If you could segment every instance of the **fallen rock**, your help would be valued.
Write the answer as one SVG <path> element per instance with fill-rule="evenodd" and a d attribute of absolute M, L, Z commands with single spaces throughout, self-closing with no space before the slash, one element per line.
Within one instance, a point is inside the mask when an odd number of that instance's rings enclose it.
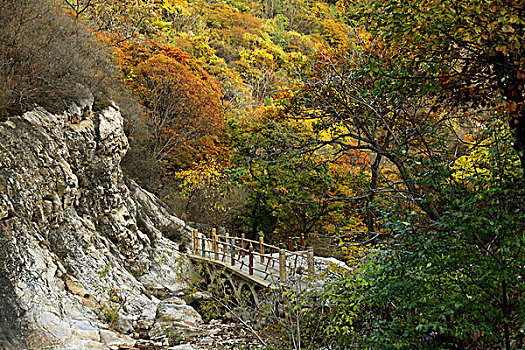
<path fill-rule="evenodd" d="M 168 350 L 198 350 L 190 344 L 181 344 L 176 346 L 168 347 Z"/>
<path fill-rule="evenodd" d="M 195 326 L 202 323 L 202 318 L 192 307 L 188 305 L 182 299 L 175 297 L 170 298 L 160 302 L 157 309 L 157 321 L 164 321 L 181 322 L 187 324 L 191 326 Z"/>

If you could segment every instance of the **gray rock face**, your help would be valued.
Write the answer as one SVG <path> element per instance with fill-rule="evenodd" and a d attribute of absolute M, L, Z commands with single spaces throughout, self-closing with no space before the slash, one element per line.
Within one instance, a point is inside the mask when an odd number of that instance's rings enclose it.
<path fill-rule="evenodd" d="M 63 114 L 55 116 L 40 108 L 0 123 L 0 301 L 0 348 L 12 348 L 103 349 L 116 344 L 132 344 L 134 339 L 122 334 L 147 331 L 154 325 L 160 297 L 176 295 L 186 288 L 181 277 L 188 273 L 189 263 L 179 253 L 179 244 L 165 238 L 162 233 L 168 233 L 180 243 L 191 229 L 170 214 L 154 196 L 130 181 L 125 184 L 119 164 L 129 145 L 123 131 L 123 121 L 117 106 L 111 106 L 97 114 L 91 111 L 92 100 L 88 99 Z M 198 320 L 193 309 L 187 314 Z"/>

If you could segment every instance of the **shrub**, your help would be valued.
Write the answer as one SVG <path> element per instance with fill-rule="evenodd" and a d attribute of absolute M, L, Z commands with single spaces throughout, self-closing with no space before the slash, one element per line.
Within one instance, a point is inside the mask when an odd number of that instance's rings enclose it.
<path fill-rule="evenodd" d="M 112 67 L 106 55 L 92 38 L 91 32 L 54 2 L 49 0 L 0 0 L 0 117 L 17 114 L 32 108 L 36 105 L 42 106 L 52 112 L 62 111 L 85 93 L 87 88 L 96 97 L 106 96 L 104 87 L 113 76 Z"/>

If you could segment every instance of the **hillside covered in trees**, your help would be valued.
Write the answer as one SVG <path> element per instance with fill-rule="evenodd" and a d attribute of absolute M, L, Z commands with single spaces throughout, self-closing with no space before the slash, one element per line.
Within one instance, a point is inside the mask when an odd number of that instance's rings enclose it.
<path fill-rule="evenodd" d="M 525 43 L 525 4 L 520 0 L 398 1 L 394 0 L 328 1 L 288 0 L 154 0 L 59 0 L 45 11 L 61 11 L 54 21 L 42 20 L 51 14 L 39 12 L 46 0 L 0 0 L 0 121 L 39 105 L 57 112 L 85 88 L 92 91 L 100 111 L 114 100 L 123 114 L 130 148 L 123 162 L 124 174 L 164 200 L 176 215 L 186 221 L 225 228 L 228 232 L 277 244 L 302 233 L 319 254 L 338 257 L 355 268 L 314 295 L 293 296 L 301 315 L 295 319 L 303 348 L 430 349 L 521 349 L 525 344 L 524 248 L 525 244 Z M 287 349 L 297 345 L 291 340 L 275 347 Z"/>

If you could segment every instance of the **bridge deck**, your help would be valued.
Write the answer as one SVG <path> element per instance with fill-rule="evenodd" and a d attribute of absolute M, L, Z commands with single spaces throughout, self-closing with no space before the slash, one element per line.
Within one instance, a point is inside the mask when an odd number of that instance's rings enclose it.
<path fill-rule="evenodd" d="M 218 235 L 213 230 L 211 239 L 194 230 L 193 253 L 189 257 L 195 260 L 202 261 L 230 270 L 239 276 L 263 287 L 275 289 L 280 288 L 285 284 L 306 284 L 308 277 L 315 273 L 314 262 L 314 254 L 312 249 L 305 251 L 291 251 L 264 243 L 262 239 L 258 242 L 249 239 Z"/>
<path fill-rule="evenodd" d="M 279 289 L 279 280 L 275 278 L 268 279 L 262 272 L 258 271 L 254 271 L 254 275 L 250 275 L 248 270 L 248 262 L 247 257 L 244 265 L 244 270 L 241 268 L 243 265 L 236 261 L 238 265 L 232 266 L 230 258 L 224 259 L 227 261 L 220 261 L 208 258 L 203 257 L 199 255 L 189 254 L 189 258 L 196 261 L 202 261 L 219 267 L 234 272 L 238 276 L 249 281 L 258 285 L 264 288 L 273 289 Z M 259 268 L 265 268 L 261 264 L 253 262 L 256 265 L 260 265 Z M 280 273 L 277 269 L 276 274 Z"/>

